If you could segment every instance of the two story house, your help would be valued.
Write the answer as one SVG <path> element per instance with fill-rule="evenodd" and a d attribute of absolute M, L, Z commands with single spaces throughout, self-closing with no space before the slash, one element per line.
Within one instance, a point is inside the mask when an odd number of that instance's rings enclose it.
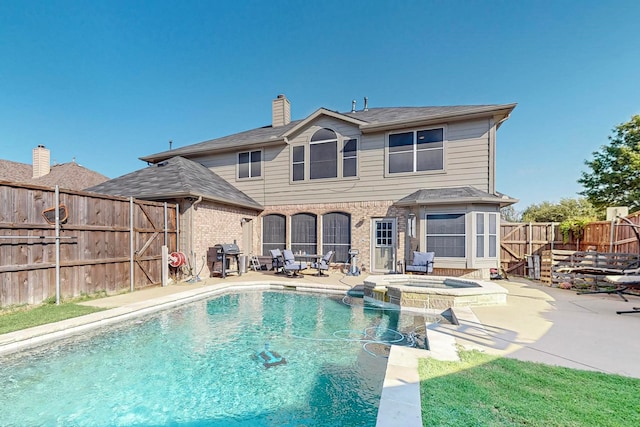
<path fill-rule="evenodd" d="M 181 248 L 197 261 L 215 244 L 236 241 L 245 254 L 266 255 L 274 248 L 317 253 L 335 250 L 334 263 L 347 262 L 349 249 L 357 249 L 360 268 L 373 273 L 388 273 L 402 270 L 403 263 L 411 262 L 414 251 L 433 251 L 436 256 L 436 268 L 447 274 L 487 277 L 490 268 L 499 267 L 499 209 L 518 201 L 496 191 L 496 132 L 517 104 L 432 107 L 367 108 L 341 113 L 322 108 L 305 118 L 291 121 L 291 102 L 282 94 L 272 102 L 272 125 L 142 157 L 151 166 L 91 188 L 95 192 L 179 202 L 181 214 Z"/>

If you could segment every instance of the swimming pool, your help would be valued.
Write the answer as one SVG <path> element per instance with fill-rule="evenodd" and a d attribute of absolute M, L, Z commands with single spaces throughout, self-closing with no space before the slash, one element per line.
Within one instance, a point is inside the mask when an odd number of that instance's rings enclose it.
<path fill-rule="evenodd" d="M 365 310 L 361 304 L 346 305 L 341 297 L 288 292 L 254 291 L 226 295 L 193 303 L 39 348 L 0 358 L 0 382 L 3 386 L 0 402 L 0 426 L 37 426 L 44 425 L 79 426 L 186 425 L 191 426 L 374 426 L 386 365 L 384 341 L 407 345 L 408 332 L 424 328 L 424 318 L 392 310 Z M 255 356 L 266 342 L 287 360 L 286 364 L 265 368 Z"/>

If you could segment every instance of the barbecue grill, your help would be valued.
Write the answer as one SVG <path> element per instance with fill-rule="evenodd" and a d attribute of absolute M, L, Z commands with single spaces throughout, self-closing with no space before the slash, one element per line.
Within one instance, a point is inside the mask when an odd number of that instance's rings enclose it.
<path fill-rule="evenodd" d="M 222 278 L 226 278 L 227 273 L 237 273 L 241 275 L 239 255 L 241 255 L 238 245 L 235 243 L 230 243 L 226 244 L 217 244 L 209 249 L 208 254 L 208 260 L 211 264 L 211 272 L 214 273 L 221 274 Z M 231 271 L 230 267 L 233 259 L 235 263 L 235 269 Z"/>

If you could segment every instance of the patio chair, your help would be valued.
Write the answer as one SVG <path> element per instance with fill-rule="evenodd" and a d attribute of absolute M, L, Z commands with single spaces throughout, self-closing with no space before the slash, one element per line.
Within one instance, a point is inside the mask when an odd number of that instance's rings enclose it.
<path fill-rule="evenodd" d="M 297 277 L 299 272 L 307 268 L 307 262 L 297 261 L 296 262 L 293 252 L 285 249 L 283 252 L 283 256 L 284 262 L 283 269 L 286 274 L 290 277 Z"/>
<path fill-rule="evenodd" d="M 317 275 L 321 276 L 323 275 L 322 271 L 328 271 L 329 269 L 330 263 L 332 258 L 334 254 L 334 251 L 329 251 L 317 262 L 312 263 L 312 268 L 316 268 L 318 271 Z"/>
<path fill-rule="evenodd" d="M 433 269 L 435 254 L 434 252 L 425 252 L 413 251 L 413 259 L 411 263 L 405 266 L 405 272 L 412 272 L 430 274 L 433 272 Z"/>
<path fill-rule="evenodd" d="M 278 249 L 271 249 L 270 252 L 272 259 L 272 269 L 277 273 L 275 274 L 284 273 L 284 260 L 282 252 Z"/>

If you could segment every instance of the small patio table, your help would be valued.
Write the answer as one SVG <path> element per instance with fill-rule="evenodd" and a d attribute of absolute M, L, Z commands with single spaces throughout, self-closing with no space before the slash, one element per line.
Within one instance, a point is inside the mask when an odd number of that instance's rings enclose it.
<path fill-rule="evenodd" d="M 293 255 L 297 258 L 302 258 L 308 260 L 315 260 L 317 269 L 317 273 L 314 274 L 314 276 L 325 276 L 320 268 L 320 261 L 323 257 L 325 255 L 319 254 L 295 254 Z"/>

